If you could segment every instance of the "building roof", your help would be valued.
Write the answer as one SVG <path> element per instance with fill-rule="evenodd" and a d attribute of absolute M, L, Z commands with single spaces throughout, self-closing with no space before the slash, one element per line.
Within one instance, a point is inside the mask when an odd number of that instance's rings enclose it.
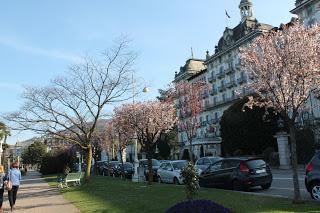
<path fill-rule="evenodd" d="M 191 58 L 186 61 L 185 65 L 180 67 L 180 71 L 175 73 L 175 82 L 177 82 L 181 80 L 186 79 L 191 76 L 200 72 L 206 69 L 205 60 L 201 59 L 197 59 Z"/>
<path fill-rule="evenodd" d="M 317 0 L 296 0 L 295 5 L 297 7 L 290 11 L 290 12 L 294 14 L 297 14 L 299 10 L 300 10 L 311 3 Z"/>

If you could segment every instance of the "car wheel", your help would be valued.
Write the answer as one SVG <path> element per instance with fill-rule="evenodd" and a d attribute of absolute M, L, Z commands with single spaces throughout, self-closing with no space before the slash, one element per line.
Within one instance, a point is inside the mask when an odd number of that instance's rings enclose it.
<path fill-rule="evenodd" d="M 239 180 L 234 180 L 232 183 L 232 189 L 236 191 L 243 191 L 244 188 L 242 184 Z"/>
<path fill-rule="evenodd" d="M 174 176 L 173 182 L 175 185 L 179 185 L 179 182 L 177 178 L 175 177 Z"/>
<path fill-rule="evenodd" d="M 158 178 L 158 183 L 162 183 L 161 177 L 159 175 Z"/>
<path fill-rule="evenodd" d="M 271 183 L 266 183 L 268 184 L 261 185 L 262 189 L 269 189 L 271 187 Z"/>
<path fill-rule="evenodd" d="M 316 200 L 320 201 L 320 182 L 316 182 L 312 184 L 310 188 L 311 188 L 311 189 L 310 193 L 312 198 L 315 200 Z"/>

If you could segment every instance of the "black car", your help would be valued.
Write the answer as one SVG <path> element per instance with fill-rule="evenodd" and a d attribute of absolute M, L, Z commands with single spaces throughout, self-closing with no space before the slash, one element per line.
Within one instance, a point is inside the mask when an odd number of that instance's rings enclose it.
<path fill-rule="evenodd" d="M 109 161 L 109 163 L 105 164 L 102 165 L 102 175 L 105 176 L 109 175 L 113 177 L 115 176 L 115 171 L 116 167 L 121 163 L 118 161 Z"/>
<path fill-rule="evenodd" d="M 238 158 L 226 158 L 222 160 L 210 165 L 206 170 L 202 172 L 199 178 L 199 182 L 200 186 L 211 187 L 226 188 L 240 191 L 245 190 L 251 187 L 260 186 L 264 189 L 270 188 L 272 181 L 272 174 L 270 168 L 264 160 L 257 158 L 243 157 Z"/>
<path fill-rule="evenodd" d="M 157 181 L 157 171 L 160 165 L 159 161 L 155 159 L 152 159 L 152 163 L 153 177 L 153 181 Z M 139 167 L 144 167 L 145 169 L 145 179 L 148 180 L 148 159 L 143 159 L 139 160 Z"/>
<path fill-rule="evenodd" d="M 124 172 L 125 178 L 127 178 L 131 179 L 134 173 L 134 168 L 133 164 L 129 162 L 125 162 L 123 165 L 123 167 L 121 163 L 117 166 L 115 168 L 115 176 L 117 177 L 121 177 L 122 175 L 122 168 L 124 168 Z"/>
<path fill-rule="evenodd" d="M 320 151 L 318 151 L 313 157 L 309 163 L 307 164 L 306 169 L 305 181 L 305 185 L 312 198 L 316 200 L 320 201 Z"/>
<path fill-rule="evenodd" d="M 96 165 L 97 170 L 100 176 L 101 174 L 102 176 L 103 170 L 103 168 L 106 167 L 107 163 L 108 165 L 108 161 L 106 160 L 102 161 L 97 161 L 95 165 Z"/>

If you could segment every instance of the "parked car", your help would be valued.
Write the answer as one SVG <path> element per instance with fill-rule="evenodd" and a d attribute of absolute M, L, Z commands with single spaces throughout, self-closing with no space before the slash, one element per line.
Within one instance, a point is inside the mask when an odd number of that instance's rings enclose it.
<path fill-rule="evenodd" d="M 257 186 L 261 186 L 263 189 L 267 189 L 271 187 L 273 176 L 270 168 L 265 161 L 259 158 L 241 157 L 238 158 L 226 158 L 215 163 L 210 165 L 207 169 L 202 172 L 199 178 L 199 182 L 200 186 L 209 187 L 227 188 L 240 191 L 245 190 L 251 187 Z"/>
<path fill-rule="evenodd" d="M 159 162 L 160 164 L 165 162 L 169 162 L 171 160 L 159 160 Z"/>
<path fill-rule="evenodd" d="M 131 179 L 134 173 L 134 168 L 133 164 L 129 162 L 125 162 L 123 166 L 125 175 L 125 178 L 127 178 Z M 122 165 L 121 163 L 115 167 L 115 176 L 117 177 L 121 177 L 122 175 Z"/>
<path fill-rule="evenodd" d="M 318 151 L 313 157 L 309 163 L 307 164 L 306 169 L 305 181 L 305 185 L 312 198 L 316 200 L 320 201 L 320 151 Z"/>
<path fill-rule="evenodd" d="M 163 183 L 162 182 L 166 183 L 183 184 L 183 179 L 181 175 L 181 173 L 182 169 L 186 166 L 188 162 L 185 160 L 178 160 L 174 161 L 171 161 L 162 163 L 159 168 L 157 172 L 158 180 L 159 183 Z"/>
<path fill-rule="evenodd" d="M 153 181 L 157 181 L 157 171 L 160 165 L 159 161 L 155 159 L 152 159 L 152 163 L 153 177 Z M 143 159 L 139 160 L 139 167 L 144 167 L 145 169 L 145 179 L 148 180 L 148 159 Z"/>
<path fill-rule="evenodd" d="M 200 169 L 200 171 L 204 171 L 205 170 L 212 164 L 218 161 L 224 159 L 221 157 L 216 156 L 218 157 L 216 157 L 212 156 L 210 157 L 204 157 L 200 158 L 196 161 L 195 166 L 198 169 Z"/>
<path fill-rule="evenodd" d="M 114 177 L 115 175 L 115 168 L 121 163 L 118 161 L 109 161 L 109 163 L 105 165 L 102 166 L 102 175 L 105 176 L 109 175 Z"/>
<path fill-rule="evenodd" d="M 108 164 L 108 161 L 106 160 L 102 161 L 97 161 L 96 164 L 95 163 L 98 173 L 98 174 L 102 175 L 103 168 Z"/>

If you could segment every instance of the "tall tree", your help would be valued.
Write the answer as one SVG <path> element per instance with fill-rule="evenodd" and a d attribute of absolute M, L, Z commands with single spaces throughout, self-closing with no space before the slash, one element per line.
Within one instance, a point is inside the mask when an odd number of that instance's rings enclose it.
<path fill-rule="evenodd" d="M 136 135 L 143 149 L 147 152 L 148 164 L 148 171 L 153 171 L 152 170 L 152 166 L 153 146 L 158 140 L 161 134 L 168 131 L 173 128 L 177 120 L 176 116 L 176 112 L 174 108 L 174 104 L 171 102 L 150 101 L 141 103 L 123 105 L 119 111 L 121 111 L 121 116 L 116 117 L 118 123 L 123 124 L 123 129 L 131 134 L 133 129 L 136 132 L 132 135 Z M 148 180 L 149 184 L 152 184 L 153 177 L 153 173 L 149 172 L 148 175 L 149 175 Z"/>
<path fill-rule="evenodd" d="M 295 122 L 302 110 L 307 107 L 306 103 L 312 92 L 319 92 L 320 78 L 320 40 L 319 36 L 320 32 L 320 27 L 316 26 L 305 28 L 295 21 L 288 24 L 261 36 L 257 38 L 247 47 L 240 49 L 241 68 L 254 80 L 247 86 L 259 95 L 256 97 L 250 97 L 246 105 L 251 108 L 256 105 L 261 107 L 272 108 L 280 114 L 289 128 L 291 145 L 291 150 L 294 190 L 294 202 L 299 202 L 301 198 L 299 187 L 297 168 L 296 137 Z"/>
<path fill-rule="evenodd" d="M 178 108 L 178 114 L 179 118 L 178 123 L 178 128 L 181 132 L 185 133 L 187 139 L 187 143 L 189 147 L 189 159 L 194 163 L 193 152 L 193 139 L 195 138 L 198 129 L 200 125 L 199 114 L 203 111 L 204 103 L 203 105 L 202 95 L 205 91 L 207 89 L 207 85 L 203 82 L 199 82 L 191 83 L 185 82 L 183 83 L 179 83 L 175 85 L 175 100 L 177 104 Z"/>
<path fill-rule="evenodd" d="M 85 181 L 89 182 L 92 157 L 92 139 L 96 130 L 98 120 L 104 115 L 104 110 L 106 106 L 127 99 L 127 92 L 131 91 L 131 82 L 128 77 L 132 71 L 132 66 L 136 58 L 132 51 L 130 51 L 126 40 L 120 39 L 109 49 L 104 53 L 102 61 L 86 58 L 82 64 L 71 67 L 66 76 L 55 79 L 48 87 L 31 87 L 27 88 L 23 95 L 25 103 L 19 112 L 9 114 L 5 117 L 14 125 L 13 128 L 20 130 L 32 130 L 38 133 L 48 135 L 62 141 L 67 141 L 71 143 L 78 144 L 82 149 L 86 150 L 88 156 L 86 166 Z"/>
<path fill-rule="evenodd" d="M 4 123 L 0 122 L 0 140 L 4 140 L 6 142 L 7 137 L 10 136 L 10 131 L 9 129 Z"/>
<path fill-rule="evenodd" d="M 22 153 L 21 157 L 24 164 L 36 165 L 40 165 L 43 157 L 45 156 L 46 152 L 46 145 L 39 141 L 35 141 L 25 149 Z"/>

